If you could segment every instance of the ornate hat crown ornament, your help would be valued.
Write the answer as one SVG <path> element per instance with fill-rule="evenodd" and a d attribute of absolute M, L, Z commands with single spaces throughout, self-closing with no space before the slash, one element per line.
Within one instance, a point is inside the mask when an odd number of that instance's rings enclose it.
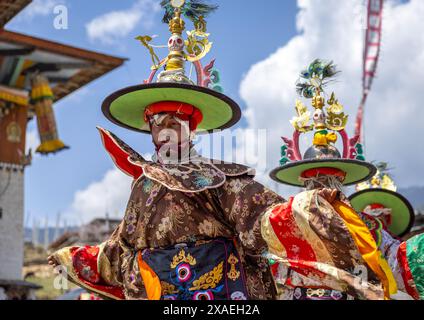
<path fill-rule="evenodd" d="M 332 80 L 338 72 L 333 62 L 326 62 L 322 60 L 316 59 L 301 74 L 296 86 L 298 94 L 305 98 L 310 100 L 314 110 L 312 114 L 301 101 L 297 99 L 295 108 L 297 115 L 290 122 L 294 128 L 293 139 L 282 137 L 284 144 L 281 148 L 281 167 L 274 169 L 270 176 L 275 180 L 282 183 L 297 186 L 303 186 L 303 179 L 319 174 L 340 175 L 344 185 L 351 185 L 367 179 L 376 172 L 376 167 L 364 161 L 363 150 L 362 146 L 359 142 L 359 135 L 350 139 L 345 129 L 349 117 L 343 112 L 343 107 L 338 101 L 334 92 L 326 102 L 324 96 L 324 89 Z M 314 131 L 313 144 L 306 151 L 302 157 L 299 144 L 300 135 Z M 343 153 L 339 152 L 335 145 L 339 134 L 343 144 Z"/>
<path fill-rule="evenodd" d="M 362 182 L 356 185 L 356 191 L 360 191 L 368 189 L 383 189 L 392 191 L 397 192 L 397 187 L 394 182 L 390 174 L 390 170 L 388 167 L 388 163 L 384 162 L 380 162 L 376 164 L 377 169 L 377 173 L 368 181 Z"/>
<path fill-rule="evenodd" d="M 167 111 L 170 112 L 169 103 L 174 103 L 176 109 L 180 110 L 178 106 L 184 106 L 185 110 L 192 110 L 201 111 L 202 119 L 197 127 L 197 132 L 211 132 L 216 129 L 226 129 L 237 123 L 242 115 L 238 104 L 222 93 L 223 89 L 220 84 L 220 76 L 218 70 L 214 67 L 215 59 L 203 67 L 201 61 L 212 48 L 207 31 L 205 17 L 217 9 L 217 6 L 207 4 L 200 0 L 162 0 L 161 5 L 165 11 L 163 22 L 168 24 L 171 35 L 166 46 L 156 46 L 152 44 L 153 36 L 140 36 L 136 38 L 148 50 L 153 63 L 149 77 L 143 84 L 120 90 L 111 95 L 103 102 L 102 109 L 106 117 L 117 125 L 133 130 L 146 133 L 150 132 L 149 124 L 143 117 L 144 111 L 152 105 L 161 107 L 162 101 L 167 103 Z M 187 62 L 192 63 L 198 81 L 194 82 L 186 75 L 185 66 Z M 169 48 L 166 58 L 160 59 L 154 49 L 163 47 Z M 185 32 L 187 36 L 185 40 L 183 36 L 186 25 L 184 18 L 191 20 L 194 26 L 193 30 Z M 164 69 L 158 73 L 161 68 Z"/>
<path fill-rule="evenodd" d="M 185 75 L 185 63 L 189 62 L 193 63 L 198 77 L 197 81 L 197 85 L 211 88 L 222 93 L 222 88 L 219 83 L 220 78 L 218 70 L 214 68 L 214 60 L 204 69 L 199 61 L 206 56 L 212 48 L 212 43 L 208 38 L 210 34 L 206 32 L 207 23 L 204 19 L 205 16 L 217 9 L 217 6 L 213 6 L 201 3 L 200 1 L 169 0 L 165 0 L 160 3 L 165 10 L 163 22 L 168 24 L 171 34 L 167 45 L 169 52 L 166 58 L 160 60 L 154 51 L 155 46 L 148 44 L 154 37 L 146 36 L 140 36 L 136 38 L 148 49 L 153 61 L 152 72 L 149 78 L 145 83 L 151 83 L 155 75 L 160 68 L 164 67 L 164 71 L 160 72 L 157 78 L 157 82 L 167 82 L 191 84 L 196 84 Z M 185 29 L 185 22 L 181 16 L 186 16 L 193 22 L 195 29 L 187 32 L 187 38 L 185 41 L 182 34 Z"/>
<path fill-rule="evenodd" d="M 349 199 L 354 209 L 359 212 L 364 212 L 370 215 L 381 219 L 384 225 L 395 235 L 401 237 L 410 231 L 414 223 L 415 215 L 413 208 L 409 201 L 403 196 L 397 192 L 397 188 L 390 174 L 390 170 L 386 162 L 380 162 L 376 164 L 377 169 L 377 173 L 367 181 L 357 184 L 356 189 L 358 191 L 351 195 Z"/>

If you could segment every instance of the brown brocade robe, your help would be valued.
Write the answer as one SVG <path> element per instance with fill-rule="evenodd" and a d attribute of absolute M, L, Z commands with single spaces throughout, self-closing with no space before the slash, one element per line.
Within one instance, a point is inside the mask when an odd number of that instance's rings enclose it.
<path fill-rule="evenodd" d="M 331 203 L 321 196 L 318 189 L 301 192 L 287 201 L 253 180 L 252 169 L 236 164 L 215 164 L 197 156 L 188 164 L 166 165 L 145 160 L 110 132 L 100 129 L 104 145 L 119 168 L 134 178 L 131 194 L 123 221 L 107 242 L 97 246 L 65 248 L 53 254 L 59 264 L 65 266 L 70 280 L 81 286 L 108 298 L 121 299 L 267 299 L 328 300 L 363 299 L 371 300 L 388 299 L 399 291 L 406 292 L 415 299 L 424 299 L 423 259 L 424 253 L 424 236 L 418 236 L 401 243 L 384 231 L 377 219 L 356 213 L 342 194 Z"/>
<path fill-rule="evenodd" d="M 236 164 L 213 164 L 199 158 L 192 163 L 177 165 L 165 165 L 144 160 L 110 132 L 100 129 L 104 144 L 118 167 L 125 172 L 135 177 L 124 218 L 109 240 L 99 246 L 66 248 L 56 252 L 55 256 L 59 263 L 66 266 L 70 280 L 105 297 L 117 299 L 148 299 L 147 292 L 141 275 L 137 253 L 147 248 L 164 248 L 182 243 L 188 243 L 217 238 L 233 239 L 243 267 L 248 299 L 276 299 L 276 289 L 267 259 L 262 256 L 267 250 L 267 245 L 261 235 L 261 218 L 266 211 L 277 205 L 286 202 L 280 196 L 254 181 L 251 168 Z"/>

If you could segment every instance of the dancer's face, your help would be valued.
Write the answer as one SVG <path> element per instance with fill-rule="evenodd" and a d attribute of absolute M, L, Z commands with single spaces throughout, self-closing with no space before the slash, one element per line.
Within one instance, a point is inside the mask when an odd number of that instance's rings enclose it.
<path fill-rule="evenodd" d="M 151 128 L 151 132 L 154 144 L 159 148 L 167 143 L 174 144 L 180 144 L 184 143 L 189 142 L 190 138 L 190 132 L 188 122 L 185 122 L 177 118 L 171 114 L 162 113 L 152 117 L 150 120 Z"/>

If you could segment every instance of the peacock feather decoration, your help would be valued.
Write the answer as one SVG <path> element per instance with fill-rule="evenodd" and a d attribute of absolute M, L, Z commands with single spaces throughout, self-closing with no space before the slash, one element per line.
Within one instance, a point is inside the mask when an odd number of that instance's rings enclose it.
<path fill-rule="evenodd" d="M 300 78 L 296 85 L 296 90 L 299 95 L 309 99 L 313 98 L 318 92 L 323 92 L 326 85 L 331 82 L 334 78 L 339 72 L 335 66 L 332 61 L 326 61 L 319 59 L 315 59 L 308 67 L 300 73 Z"/>
<path fill-rule="evenodd" d="M 198 23 L 201 19 L 201 17 L 207 17 L 211 13 L 217 9 L 218 9 L 218 6 L 205 3 L 205 1 L 201 0 L 187 0 L 180 9 L 181 9 L 181 14 L 183 15 L 194 23 Z M 171 4 L 170 0 L 161 0 L 161 6 L 165 9 L 165 13 L 162 20 L 163 22 L 168 24 L 174 15 L 175 8 Z"/>

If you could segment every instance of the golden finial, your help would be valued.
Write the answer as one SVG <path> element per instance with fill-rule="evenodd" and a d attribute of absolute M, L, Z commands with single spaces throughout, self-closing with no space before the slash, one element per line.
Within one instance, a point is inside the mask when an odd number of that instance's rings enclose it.
<path fill-rule="evenodd" d="M 324 107 L 325 103 L 325 101 L 323 97 L 319 94 L 320 95 L 315 95 L 312 99 L 312 106 L 316 109 L 322 109 Z"/>
<path fill-rule="evenodd" d="M 182 34 L 185 28 L 185 23 L 181 16 L 181 8 L 185 2 L 184 0 L 171 0 L 170 2 L 172 7 L 174 8 L 174 14 L 173 18 L 169 22 L 169 29 L 172 34 L 168 41 L 168 46 L 169 52 L 165 69 L 167 71 L 182 69 L 184 68 L 185 57 L 184 50 L 184 41 L 182 37 Z"/>
<path fill-rule="evenodd" d="M 169 0 L 162 1 L 161 5 L 165 10 L 165 15 L 162 20 L 168 24 L 171 35 L 168 40 L 167 45 L 159 46 L 150 44 L 153 38 L 150 36 L 140 36 L 136 38 L 148 49 L 153 63 L 152 70 L 157 70 L 164 65 L 164 71 L 160 72 L 157 77 L 157 82 L 174 82 L 190 84 L 194 84 L 185 73 L 184 65 L 186 61 L 193 62 L 200 60 L 210 51 L 212 44 L 208 39 L 209 34 L 206 31 L 206 22 L 201 14 L 208 14 L 218 7 L 204 4 L 199 1 L 186 3 L 186 0 Z M 187 41 L 183 37 L 185 26 L 184 16 L 189 18 L 194 24 L 195 29 L 187 32 Z M 168 47 L 168 53 L 165 59 L 159 59 L 153 48 L 161 48 Z"/>
<path fill-rule="evenodd" d="M 314 78 L 310 80 L 312 84 L 315 88 L 315 92 L 311 102 L 312 106 L 316 109 L 322 109 L 325 105 L 325 101 L 323 97 L 321 95 L 321 91 L 319 85 L 319 80 Z"/>
<path fill-rule="evenodd" d="M 181 9 L 179 8 L 175 8 L 174 13 L 174 17 L 170 20 L 169 25 L 169 31 L 173 34 L 177 34 L 181 35 L 185 28 L 185 23 L 183 19 L 181 17 Z"/>

